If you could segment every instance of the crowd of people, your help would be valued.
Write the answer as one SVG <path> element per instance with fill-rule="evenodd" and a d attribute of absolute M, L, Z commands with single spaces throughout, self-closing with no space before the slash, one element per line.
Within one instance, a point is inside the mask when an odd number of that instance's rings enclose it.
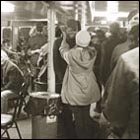
<path fill-rule="evenodd" d="M 106 37 L 106 33 L 101 28 L 97 28 L 92 32 L 85 30 L 81 30 L 80 22 L 72 19 L 68 20 L 65 26 L 60 25 L 56 27 L 55 39 L 53 47 L 53 60 L 55 76 L 56 92 L 61 94 L 63 109 L 62 113 L 58 117 L 58 121 L 62 122 L 66 136 L 70 139 L 91 139 L 95 138 L 97 126 L 99 127 L 102 121 L 106 123 L 109 130 L 108 139 L 130 139 L 139 138 L 139 11 L 132 11 L 128 17 L 128 29 L 126 33 L 122 35 L 121 30 L 118 22 L 114 22 L 109 25 L 109 29 L 110 35 Z M 1 112 L 6 113 L 8 109 L 8 99 L 18 94 L 19 91 L 25 78 L 23 75 L 27 74 L 26 70 L 33 79 L 45 79 L 47 82 L 47 62 L 48 44 L 47 36 L 43 32 L 43 24 L 37 24 L 35 31 L 32 31 L 31 35 L 27 42 L 23 38 L 18 45 L 20 46 L 18 52 L 12 50 L 8 40 L 3 42 L 1 50 L 1 64 L 2 68 L 1 70 L 2 74 L 1 79 L 2 83 L 1 88 Z M 24 64 L 24 68 L 21 66 L 21 64 Z M 95 103 L 94 107 L 91 105 Z M 92 111 L 93 115 L 89 112 Z M 44 72 L 46 73 L 44 77 Z"/>

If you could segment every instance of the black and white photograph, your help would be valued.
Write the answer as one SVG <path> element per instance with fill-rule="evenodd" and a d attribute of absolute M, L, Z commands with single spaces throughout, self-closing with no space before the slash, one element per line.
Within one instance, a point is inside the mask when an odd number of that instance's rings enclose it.
<path fill-rule="evenodd" d="M 139 139 L 139 1 L 1 1 L 1 139 Z"/>

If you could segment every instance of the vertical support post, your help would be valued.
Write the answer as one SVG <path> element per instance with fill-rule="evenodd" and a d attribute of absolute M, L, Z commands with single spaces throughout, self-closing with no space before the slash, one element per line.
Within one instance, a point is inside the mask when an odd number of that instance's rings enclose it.
<path fill-rule="evenodd" d="M 53 92 L 55 92 L 55 78 L 53 64 L 53 46 L 55 38 L 55 16 L 56 18 L 55 13 L 56 15 L 54 7 L 51 5 L 50 4 L 50 8 L 48 10 L 48 45 L 49 49 L 48 56 L 48 91 Z"/>
<path fill-rule="evenodd" d="M 95 7 L 95 1 L 89 1 L 90 10 L 91 14 L 91 20 L 93 23 L 94 19 Z"/>
<path fill-rule="evenodd" d="M 13 50 L 14 50 L 18 49 L 16 47 L 18 46 L 16 46 L 18 38 L 18 27 L 16 22 L 13 22 L 12 27 L 13 32 L 12 45 Z"/>
<path fill-rule="evenodd" d="M 86 21 L 86 1 L 82 1 L 82 10 L 81 23 L 81 27 L 83 31 L 85 29 Z"/>
<path fill-rule="evenodd" d="M 79 14 L 78 11 L 78 4 L 76 4 L 75 7 L 75 20 L 78 20 L 79 19 L 78 14 Z"/>

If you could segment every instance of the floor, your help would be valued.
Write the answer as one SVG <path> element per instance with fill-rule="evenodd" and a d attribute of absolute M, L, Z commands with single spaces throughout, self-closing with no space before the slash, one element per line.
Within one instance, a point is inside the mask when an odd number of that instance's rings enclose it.
<path fill-rule="evenodd" d="M 27 117 L 27 116 L 22 110 L 22 115 L 21 113 L 20 118 L 17 122 L 22 136 L 22 139 L 34 139 L 38 138 L 43 139 L 66 139 L 66 137 L 64 135 L 64 130 L 61 126 L 61 123 L 58 123 L 59 125 L 59 130 L 57 130 L 57 123 L 55 121 L 55 119 L 51 119 L 47 118 L 47 120 L 44 116 L 44 118 L 41 117 L 37 118 L 37 117 L 33 119 L 31 117 Z M 104 128 L 104 126 L 95 130 L 97 135 L 96 139 L 105 139 L 107 133 L 106 132 L 106 125 Z M 19 139 L 18 135 L 15 129 L 11 129 L 9 130 L 10 138 L 13 139 Z M 32 123 L 33 120 L 36 123 Z M 47 128 L 46 125 L 46 120 L 47 122 Z M 32 132 L 32 127 L 33 129 L 33 135 Z M 54 121 L 55 123 L 53 123 Z M 32 125 L 33 124 L 35 125 Z"/>
<path fill-rule="evenodd" d="M 57 138 L 56 125 L 56 123 L 52 125 L 53 124 L 49 124 L 47 128 L 46 126 L 45 129 L 42 129 L 45 126 L 42 126 L 46 123 L 42 123 L 45 121 L 40 119 L 36 124 L 36 126 L 33 126 L 34 128 L 33 138 L 32 135 L 32 123 L 31 118 L 27 118 L 25 119 L 20 120 L 19 119 L 18 124 L 22 137 L 22 139 L 38 139 L 36 138 L 45 139 L 65 139 L 65 138 L 61 132 L 61 134 L 59 133 Z M 106 135 L 105 130 L 106 132 L 106 127 L 102 127 L 99 131 L 98 129 L 96 133 L 98 136 L 97 135 L 96 139 L 105 139 Z M 9 130 L 10 138 L 13 139 L 19 139 L 18 135 L 15 129 L 11 129 Z M 41 127 L 37 127 L 38 123 L 40 125 L 41 123 L 42 128 Z M 35 119 L 34 121 L 36 121 Z"/>

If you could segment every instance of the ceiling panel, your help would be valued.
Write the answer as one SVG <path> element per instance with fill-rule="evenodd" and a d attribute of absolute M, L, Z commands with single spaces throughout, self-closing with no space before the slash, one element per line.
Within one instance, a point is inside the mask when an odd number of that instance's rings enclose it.
<path fill-rule="evenodd" d="M 119 1 L 119 11 L 128 12 L 133 11 L 131 10 L 139 9 L 139 1 Z"/>
<path fill-rule="evenodd" d="M 107 5 L 107 1 L 95 1 L 95 10 L 98 11 L 106 11 L 107 7 L 106 9 Z"/>

